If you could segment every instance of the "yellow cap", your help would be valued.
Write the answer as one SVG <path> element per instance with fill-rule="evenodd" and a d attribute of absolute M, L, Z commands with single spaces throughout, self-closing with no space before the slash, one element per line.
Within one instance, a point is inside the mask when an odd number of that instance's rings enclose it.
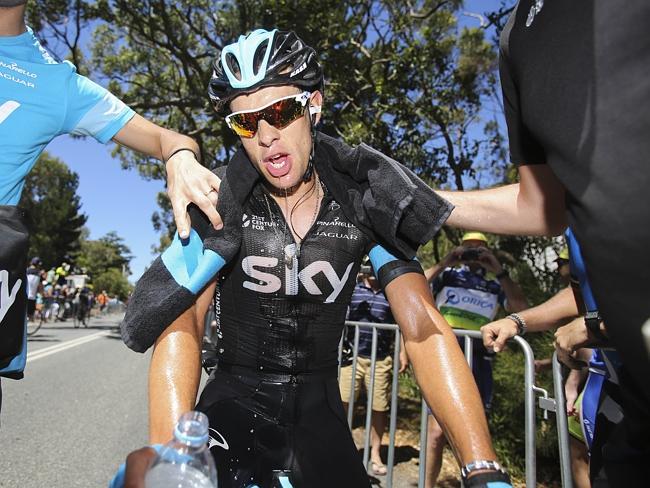
<path fill-rule="evenodd" d="M 482 241 L 486 243 L 488 242 L 487 238 L 483 233 L 479 232 L 467 232 L 462 236 L 462 241 L 473 240 L 475 240 Z"/>
<path fill-rule="evenodd" d="M 569 258 L 569 252 L 568 247 L 565 246 L 560 252 L 557 258 L 558 259 L 567 260 L 568 262 Z"/>

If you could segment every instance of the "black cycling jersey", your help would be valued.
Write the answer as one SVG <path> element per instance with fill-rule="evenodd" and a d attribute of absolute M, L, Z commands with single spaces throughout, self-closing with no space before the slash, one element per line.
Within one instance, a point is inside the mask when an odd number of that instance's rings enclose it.
<path fill-rule="evenodd" d="M 243 237 L 239 256 L 221 273 L 217 295 L 217 320 L 219 335 L 219 363 L 253 368 L 258 371 L 297 374 L 336 368 L 339 344 L 346 314 L 362 258 L 373 247 L 373 243 L 346 218 L 338 203 L 325 193 L 316 221 L 301 244 L 300 255 L 286 262 L 284 248 L 289 256 L 296 254 L 296 244 L 276 202 L 258 184 L 244 210 L 242 225 Z M 386 271 L 391 268 L 391 279 L 402 273 L 421 269 L 416 262 L 394 260 L 380 274 L 386 286 Z"/>
<path fill-rule="evenodd" d="M 218 365 L 202 393 L 197 409 L 206 413 L 210 421 L 212 451 L 218 468 L 220 487 L 242 488 L 255 484 L 263 488 L 272 487 L 274 470 L 286 473 L 294 488 L 369 487 L 368 477 L 359 459 L 343 410 L 336 378 L 338 351 L 346 314 L 362 258 L 369 252 L 382 286 L 405 272 L 423 272 L 418 262 L 397 260 L 377 246 L 346 218 L 339 205 L 326 191 L 314 224 L 302 242 L 298 257 L 292 235 L 276 202 L 258 184 L 244 208 L 242 223 L 242 244 L 238 256 L 221 273 L 215 295 L 216 303 Z"/>

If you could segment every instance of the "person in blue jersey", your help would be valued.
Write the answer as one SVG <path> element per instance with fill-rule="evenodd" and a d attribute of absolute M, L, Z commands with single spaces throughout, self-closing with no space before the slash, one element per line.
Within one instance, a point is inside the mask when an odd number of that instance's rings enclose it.
<path fill-rule="evenodd" d="M 371 474 L 383 476 L 387 474 L 387 469 L 382 461 L 380 451 L 382 437 L 387 425 L 390 406 L 390 395 L 393 378 L 393 349 L 396 335 L 392 330 L 377 328 L 376 358 L 371 419 L 370 449 Z M 395 323 L 388 301 L 370 266 L 362 266 L 358 280 L 351 297 L 347 318 L 351 321 L 391 324 Z M 352 398 L 357 399 L 363 382 L 367 393 L 370 391 L 373 327 L 358 327 L 359 335 L 354 381 L 352 377 L 353 367 L 350 359 L 350 364 L 342 365 L 339 378 L 339 388 L 345 411 L 347 412 Z M 408 368 L 408 359 L 402 343 L 399 355 L 400 359 L 399 374 Z M 350 351 L 354 348 L 354 328 L 347 329 L 346 349 Z"/>
<path fill-rule="evenodd" d="M 187 235 L 190 229 L 185 207 L 193 200 L 216 225 L 220 225 L 219 217 L 208 194 L 219 187 L 219 179 L 196 161 L 199 151 L 198 145 L 191 138 L 157 126 L 141 117 L 105 89 L 79 74 L 71 63 L 58 61 L 40 43 L 30 28 L 25 25 L 24 16 L 27 1 L 0 0 L 0 148 L 0 233 L 3 237 L 0 243 L 0 376 L 22 378 L 26 352 L 25 329 L 26 294 L 25 289 L 26 254 L 28 247 L 28 233 L 23 212 L 17 207 L 27 175 L 50 140 L 62 134 L 89 135 L 103 143 L 113 141 L 166 162 L 169 192 L 180 233 Z"/>
<path fill-rule="evenodd" d="M 202 256 L 215 256 L 198 241 L 194 249 L 174 243 L 154 270 L 139 282 L 129 307 L 138 307 L 138 294 L 156 301 L 154 278 L 185 283 L 190 293 L 202 283 L 192 305 L 171 322 L 155 340 L 149 379 L 150 439 L 154 444 L 168 441 L 179 414 L 194 408 L 199 384 L 203 318 L 212 300 L 216 299 L 218 365 L 201 394 L 196 409 L 206 413 L 210 419 L 211 447 L 219 472 L 219 487 L 271 486 L 278 472 L 294 487 L 361 487 L 370 485 L 346 422 L 337 382 L 338 346 L 360 262 L 367 253 L 404 336 L 405 346 L 423 392 L 449 436 L 462 464 L 465 487 L 510 486 L 508 476 L 496 461 L 479 395 L 451 329 L 437 311 L 421 267 L 416 260 L 396 257 L 374 238 L 398 253 L 401 238 L 391 239 L 386 228 L 396 208 L 384 208 L 385 200 L 405 189 L 412 195 L 398 221 L 408 223 L 423 202 L 428 201 L 425 219 L 411 229 L 420 236 L 436 232 L 448 214 L 446 203 L 396 162 L 365 146 L 353 149 L 315 130 L 324 101 L 323 73 L 315 51 L 291 31 L 258 29 L 225 47 L 215 61 L 209 91 L 216 110 L 239 137 L 243 148 L 229 164 L 220 189 L 220 204 L 224 204 L 227 187 L 248 183 L 241 211 L 232 225 L 241 232 L 241 241 L 233 256 L 226 256 L 215 280 L 212 267 L 202 268 Z M 340 175 L 367 165 L 367 177 L 379 176 L 374 197 L 355 207 L 344 199 L 359 190 L 352 177 Z M 131 456 L 127 470 L 133 487 L 140 485 L 146 463 L 141 459 L 154 453 L 146 449 Z M 127 318 L 121 333 L 131 348 L 144 351 L 150 343 L 133 331 Z M 206 236 L 207 220 L 191 215 L 197 237 Z M 368 225 L 376 214 L 383 226 Z M 221 212 L 227 231 L 231 217 Z M 157 318 L 172 314 L 161 307 Z"/>
<path fill-rule="evenodd" d="M 461 245 L 453 249 L 438 263 L 425 271 L 425 275 L 429 281 L 440 313 L 453 328 L 478 331 L 481 326 L 494 319 L 501 308 L 513 313 L 528 308 L 528 303 L 519 285 L 514 281 L 488 246 L 488 238 L 481 232 L 467 232 L 462 235 Z M 472 339 L 473 355 L 472 371 L 480 393 L 484 409 L 489 413 L 491 409 L 493 386 L 492 368 L 493 354 L 485 349 L 479 339 Z M 427 488 L 435 486 L 442 465 L 443 449 L 446 444 L 446 439 L 443 431 L 433 415 L 429 415 L 428 425 L 426 469 L 426 479 L 425 484 Z M 459 343 L 464 350 L 464 340 L 459 337 Z"/>

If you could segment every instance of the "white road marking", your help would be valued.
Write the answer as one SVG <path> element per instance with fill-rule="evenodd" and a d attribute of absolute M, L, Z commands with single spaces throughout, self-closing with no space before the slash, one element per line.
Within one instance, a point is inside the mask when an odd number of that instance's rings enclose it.
<path fill-rule="evenodd" d="M 34 361 L 57 353 L 92 341 L 101 337 L 105 337 L 111 333 L 111 331 L 101 331 L 93 334 L 68 341 L 31 352 L 27 356 L 27 364 Z"/>

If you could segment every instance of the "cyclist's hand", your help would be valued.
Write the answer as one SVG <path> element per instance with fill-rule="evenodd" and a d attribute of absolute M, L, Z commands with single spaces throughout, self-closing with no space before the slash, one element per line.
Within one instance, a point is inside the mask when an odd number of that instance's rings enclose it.
<path fill-rule="evenodd" d="M 510 319 L 504 318 L 485 325 L 480 329 L 482 335 L 484 346 L 489 350 L 493 350 L 496 354 L 504 349 L 506 341 L 517 335 L 518 330 L 515 322 Z"/>
<path fill-rule="evenodd" d="M 209 219 L 215 229 L 220 229 L 223 225 L 221 217 L 216 210 L 216 206 L 221 179 L 198 162 L 190 150 L 177 152 L 166 163 L 168 189 L 168 194 L 172 204 L 175 221 L 180 237 L 185 238 L 189 236 L 191 224 L 187 210 L 187 206 L 191 203 L 195 203 Z"/>
<path fill-rule="evenodd" d="M 588 365 L 584 362 L 576 358 L 576 351 L 581 348 L 590 345 L 588 332 L 583 318 L 579 317 L 568 324 L 557 329 L 555 333 L 555 338 L 554 345 L 558 355 L 558 359 L 567 366 L 573 369 L 580 369 Z"/>

